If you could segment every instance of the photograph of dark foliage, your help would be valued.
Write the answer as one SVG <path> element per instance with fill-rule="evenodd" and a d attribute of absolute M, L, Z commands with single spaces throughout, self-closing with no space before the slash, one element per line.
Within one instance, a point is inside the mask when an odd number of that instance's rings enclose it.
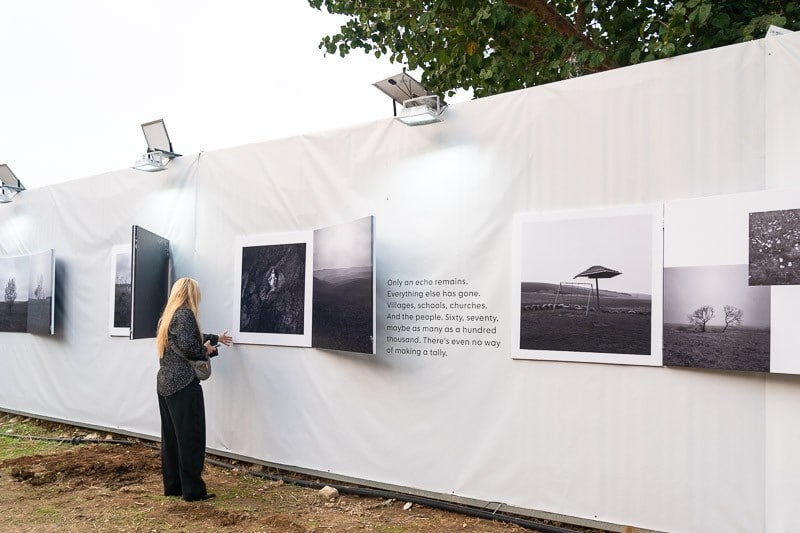
<path fill-rule="evenodd" d="M 748 285 L 748 264 L 664 268 L 664 294 L 663 365 L 732 370 L 770 372 L 770 287 Z"/>
<path fill-rule="evenodd" d="M 306 262 L 307 246 L 305 242 L 243 247 L 241 253 L 241 267 L 239 331 L 243 332 L 291 335 L 303 335 L 306 329 L 305 318 L 306 304 L 305 298 L 306 286 Z"/>
<path fill-rule="evenodd" d="M 314 230 L 312 341 L 312 347 L 370 354 L 374 354 L 374 300 L 373 236 L 374 218 L 370 216 L 351 222 Z"/>
<path fill-rule="evenodd" d="M 775 210 L 749 213 L 749 285 L 800 285 L 800 209 Z"/>

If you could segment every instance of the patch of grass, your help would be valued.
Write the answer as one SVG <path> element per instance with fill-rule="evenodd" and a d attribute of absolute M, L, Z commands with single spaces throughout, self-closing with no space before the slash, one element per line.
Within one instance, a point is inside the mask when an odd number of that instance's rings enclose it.
<path fill-rule="evenodd" d="M 57 443 L 13 438 L 0 436 L 0 461 L 26 456 L 41 454 L 52 453 L 63 450 L 64 445 Z"/>
<path fill-rule="evenodd" d="M 50 517 L 59 515 L 59 510 L 52 507 L 46 507 L 41 507 L 35 510 L 35 514 L 42 516 L 46 516 Z"/>
<path fill-rule="evenodd" d="M 31 421 L 31 419 L 15 416 L 7 418 L 0 423 L 0 430 L 3 433 L 11 433 L 19 435 L 29 435 L 42 436 L 46 435 L 46 431 L 41 425 Z"/>
<path fill-rule="evenodd" d="M 640 313 L 604 313 L 590 312 L 587 316 L 584 310 L 558 309 L 559 310 L 522 311 L 520 319 L 520 348 L 530 350 L 541 350 L 651 355 L 651 315 Z"/>
<path fill-rule="evenodd" d="M 41 437 L 48 435 L 48 429 L 39 422 L 33 421 L 27 418 L 16 416 L 8 416 L 0 422 L 0 460 L 4 460 L 33 455 L 52 453 L 63 450 L 68 445 L 55 441 L 49 441 L 11 437 L 6 435 Z"/>
<path fill-rule="evenodd" d="M 414 530 L 402 525 L 378 525 L 375 530 L 380 533 L 409 533 Z"/>
<path fill-rule="evenodd" d="M 223 508 L 258 507 L 258 502 L 266 498 L 272 500 L 271 511 L 276 512 L 291 511 L 299 503 L 308 499 L 309 493 L 307 489 L 272 481 L 246 473 L 238 474 L 220 467 L 212 466 L 216 471 L 224 476 L 225 483 L 209 485 L 209 490 L 215 493 L 218 497 L 211 503 Z"/>
<path fill-rule="evenodd" d="M 213 491 L 217 494 L 218 500 L 224 500 L 245 499 L 254 497 L 260 486 L 253 482 L 254 478 L 246 476 L 239 477 L 238 484 L 222 487 L 212 487 L 208 489 Z"/>
<path fill-rule="evenodd" d="M 739 327 L 729 328 L 724 334 L 721 327 L 708 326 L 706 332 L 700 332 L 697 328 L 676 324 L 665 324 L 663 329 L 664 351 L 664 365 L 669 366 L 681 366 L 733 370 L 768 372 L 770 368 L 770 328 L 755 328 Z"/>

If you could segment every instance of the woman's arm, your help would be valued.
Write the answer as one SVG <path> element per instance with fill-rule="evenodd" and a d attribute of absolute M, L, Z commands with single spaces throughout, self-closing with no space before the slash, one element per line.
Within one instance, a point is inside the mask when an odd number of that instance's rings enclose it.
<path fill-rule="evenodd" d="M 179 308 L 175 313 L 170 323 L 169 332 L 169 342 L 174 344 L 185 356 L 186 358 L 195 360 L 204 359 L 207 352 L 197 326 L 196 320 L 192 311 L 187 308 Z"/>
<path fill-rule="evenodd" d="M 203 340 L 206 341 L 210 340 L 212 345 L 217 345 L 221 343 L 227 346 L 230 346 L 233 340 L 231 336 L 228 334 L 228 330 L 225 330 L 224 332 L 218 335 L 212 334 L 203 334 Z"/>
<path fill-rule="evenodd" d="M 219 354 L 217 347 L 220 343 L 229 346 L 232 342 L 232 336 L 231 338 L 226 329 L 222 334 L 218 335 L 212 334 L 204 334 L 203 337 L 204 342 L 210 343 L 211 346 L 214 347 L 213 351 L 209 353 L 209 357 L 213 357 Z"/>

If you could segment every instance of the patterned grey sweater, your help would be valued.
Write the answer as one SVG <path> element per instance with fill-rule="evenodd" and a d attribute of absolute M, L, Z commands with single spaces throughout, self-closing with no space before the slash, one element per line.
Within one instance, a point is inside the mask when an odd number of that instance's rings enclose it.
<path fill-rule="evenodd" d="M 157 376 L 157 393 L 162 396 L 169 396 L 179 391 L 191 383 L 196 377 L 194 371 L 187 361 L 174 350 L 175 345 L 189 359 L 203 359 L 206 351 L 202 343 L 209 339 L 213 345 L 218 343 L 218 335 L 202 335 L 198 329 L 196 320 L 191 310 L 185 307 L 180 307 L 175 313 L 169 325 L 167 349 L 164 355 L 160 360 L 160 366 Z M 212 355 L 217 355 L 216 349 Z"/>

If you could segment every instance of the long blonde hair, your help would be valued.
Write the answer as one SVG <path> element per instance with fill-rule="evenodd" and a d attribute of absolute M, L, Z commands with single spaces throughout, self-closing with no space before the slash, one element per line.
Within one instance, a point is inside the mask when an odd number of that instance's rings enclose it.
<path fill-rule="evenodd" d="M 198 309 L 201 297 L 199 285 L 197 281 L 191 278 L 184 277 L 177 280 L 173 285 L 166 306 L 158 323 L 156 340 L 157 344 L 157 352 L 160 358 L 163 357 L 166 351 L 168 342 L 168 331 L 170 323 L 177 309 L 182 307 L 186 307 L 191 310 L 197 322 L 198 328 L 201 331 L 198 318 Z"/>

